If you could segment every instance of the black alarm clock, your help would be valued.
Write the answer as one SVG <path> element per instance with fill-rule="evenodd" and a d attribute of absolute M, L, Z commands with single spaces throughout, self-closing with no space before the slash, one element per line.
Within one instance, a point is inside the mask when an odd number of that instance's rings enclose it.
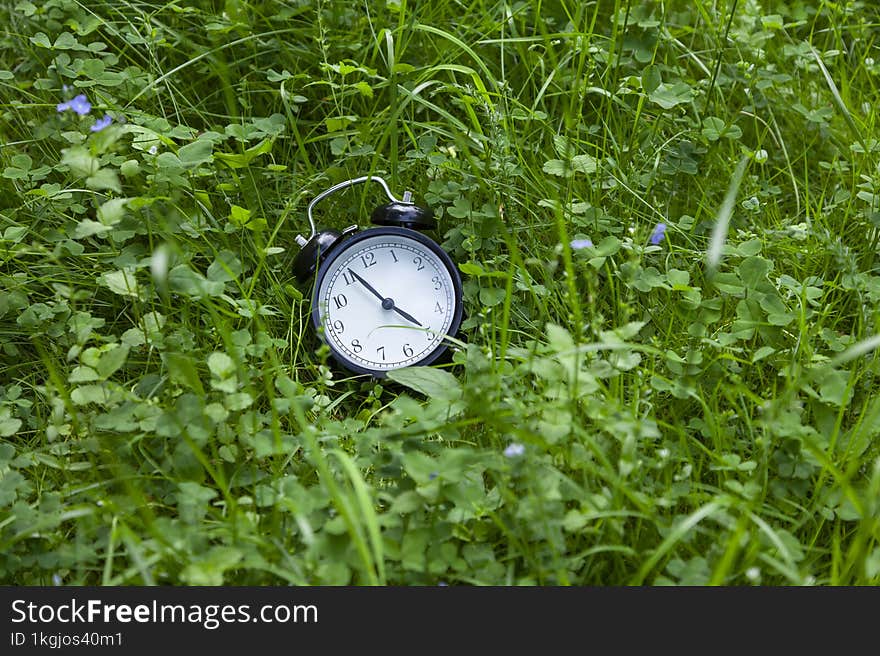
<path fill-rule="evenodd" d="M 323 191 L 310 202 L 307 212 L 311 233 L 309 238 L 295 237 L 301 248 L 294 262 L 294 275 L 303 284 L 315 273 L 311 318 L 315 329 L 337 362 L 349 371 L 381 378 L 391 369 L 434 363 L 449 347 L 448 337 L 456 336 L 462 320 L 462 286 L 457 267 L 438 243 L 421 232 L 435 228 L 436 224 L 430 209 L 417 206 L 411 201 L 411 192 L 406 192 L 401 200 L 395 198 L 384 179 L 373 176 L 364 176 L 342 182 Z M 374 209 L 370 221 L 379 227 L 363 229 L 354 224 L 340 231 L 330 229 L 316 230 L 312 210 L 319 200 L 353 185 L 371 181 L 381 185 L 390 202 Z"/>

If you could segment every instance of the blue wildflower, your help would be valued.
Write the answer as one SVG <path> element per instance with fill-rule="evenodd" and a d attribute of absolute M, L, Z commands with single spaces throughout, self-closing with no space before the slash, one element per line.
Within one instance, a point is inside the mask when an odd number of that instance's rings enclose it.
<path fill-rule="evenodd" d="M 654 245 L 658 245 L 663 239 L 667 228 L 666 224 L 660 221 L 655 227 L 650 237 L 650 243 Z"/>
<path fill-rule="evenodd" d="M 110 125 L 113 119 L 106 113 L 103 118 L 96 121 L 89 129 L 93 132 L 98 132 L 104 129 Z"/>
<path fill-rule="evenodd" d="M 430 472 L 429 475 L 429 480 L 433 480 L 437 478 L 439 474 L 435 471 L 436 472 Z"/>
<path fill-rule="evenodd" d="M 507 446 L 503 452 L 506 457 L 511 458 L 517 457 L 523 455 L 525 451 L 524 445 L 514 442 Z"/>
<path fill-rule="evenodd" d="M 72 110 L 79 115 L 82 116 L 89 114 L 92 106 L 84 94 L 80 94 L 68 101 L 58 104 L 56 108 L 58 112 L 63 112 L 67 110 Z"/>
<path fill-rule="evenodd" d="M 570 245 L 572 249 L 578 250 L 593 247 L 593 242 L 589 239 L 576 239 L 571 241 Z"/>

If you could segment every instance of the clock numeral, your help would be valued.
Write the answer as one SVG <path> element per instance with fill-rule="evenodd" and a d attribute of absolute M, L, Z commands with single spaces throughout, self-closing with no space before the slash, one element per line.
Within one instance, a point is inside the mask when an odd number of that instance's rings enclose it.
<path fill-rule="evenodd" d="M 381 355 L 382 360 L 385 361 L 385 346 L 381 346 L 376 349 L 377 353 Z"/>
<path fill-rule="evenodd" d="M 406 357 L 412 357 L 412 356 L 414 352 L 411 346 L 408 343 L 403 345 L 402 349 L 403 353 Z"/>
<path fill-rule="evenodd" d="M 443 308 L 438 301 L 435 306 L 435 312 L 442 314 L 444 313 L 444 309 Z"/>
<path fill-rule="evenodd" d="M 341 309 L 347 305 L 347 299 L 344 294 L 340 294 L 332 298 L 335 304 L 336 309 Z"/>
<path fill-rule="evenodd" d="M 351 343 L 352 350 L 356 353 L 360 353 L 363 349 L 363 347 L 357 339 L 353 339 Z"/>
<path fill-rule="evenodd" d="M 433 276 L 431 280 L 434 285 L 434 290 L 440 290 L 442 286 L 442 284 L 441 280 L 439 276 Z"/>
<path fill-rule="evenodd" d="M 376 264 L 377 263 L 375 259 L 375 253 L 369 252 L 361 256 L 361 259 L 363 263 L 364 268 L 367 268 Z"/>
<path fill-rule="evenodd" d="M 343 277 L 345 281 L 346 285 L 350 285 L 354 283 L 354 278 L 349 276 L 347 272 L 343 272 Z"/>
<path fill-rule="evenodd" d="M 395 263 L 399 262 L 399 260 L 395 253 L 393 249 L 389 251 Z"/>
<path fill-rule="evenodd" d="M 417 256 L 413 258 L 413 263 L 417 265 L 417 271 L 419 271 L 425 268 L 424 266 L 422 257 L 418 256 Z"/>
<path fill-rule="evenodd" d="M 437 333 L 428 328 L 426 331 L 426 336 L 428 340 L 428 341 L 432 341 L 436 339 L 437 335 Z"/>
<path fill-rule="evenodd" d="M 342 321 L 341 320 L 337 320 L 332 323 L 332 327 L 334 331 L 340 334 L 344 333 L 344 325 Z"/>

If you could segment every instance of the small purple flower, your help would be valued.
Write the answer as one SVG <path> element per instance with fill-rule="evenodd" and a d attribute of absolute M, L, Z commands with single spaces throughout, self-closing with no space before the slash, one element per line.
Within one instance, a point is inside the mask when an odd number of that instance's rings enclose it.
<path fill-rule="evenodd" d="M 571 241 L 570 245 L 572 249 L 577 250 L 593 247 L 593 242 L 589 239 L 576 239 Z"/>
<path fill-rule="evenodd" d="M 96 121 L 89 129 L 93 132 L 98 132 L 104 129 L 110 125 L 113 119 L 106 113 L 103 118 Z"/>
<path fill-rule="evenodd" d="M 503 453 L 506 457 L 511 458 L 521 456 L 525 453 L 525 449 L 524 445 L 514 442 L 506 447 Z"/>
<path fill-rule="evenodd" d="M 655 227 L 650 237 L 650 243 L 654 245 L 658 245 L 663 239 L 667 228 L 666 224 L 660 221 Z"/>
<path fill-rule="evenodd" d="M 436 472 L 430 472 L 429 475 L 429 480 L 433 480 L 437 478 L 439 474 L 435 471 Z"/>
<path fill-rule="evenodd" d="M 72 110 L 79 115 L 82 116 L 89 114 L 92 106 L 84 94 L 80 94 L 68 101 L 58 104 L 56 108 L 58 112 L 63 112 L 67 110 Z"/>

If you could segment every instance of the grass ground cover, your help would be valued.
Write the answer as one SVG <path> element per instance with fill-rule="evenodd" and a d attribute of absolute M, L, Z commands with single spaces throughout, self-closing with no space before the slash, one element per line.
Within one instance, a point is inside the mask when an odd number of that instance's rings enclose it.
<path fill-rule="evenodd" d="M 363 585 L 875 585 L 880 583 L 880 361 L 880 142 L 877 138 L 880 14 L 875 3 L 736 0 L 663 1 L 243 1 L 171 3 L 24 1 L 0 5 L 0 527 L 0 582 L 21 585 Z M 437 238 L 460 266 L 466 317 L 450 362 L 373 379 L 339 370 L 309 326 L 310 291 L 291 274 L 309 200 L 332 184 L 365 174 L 382 175 L 394 191 L 410 190 L 438 216 Z M 367 187 L 329 198 L 319 211 L 321 224 L 338 229 L 367 219 L 383 198 Z"/>

